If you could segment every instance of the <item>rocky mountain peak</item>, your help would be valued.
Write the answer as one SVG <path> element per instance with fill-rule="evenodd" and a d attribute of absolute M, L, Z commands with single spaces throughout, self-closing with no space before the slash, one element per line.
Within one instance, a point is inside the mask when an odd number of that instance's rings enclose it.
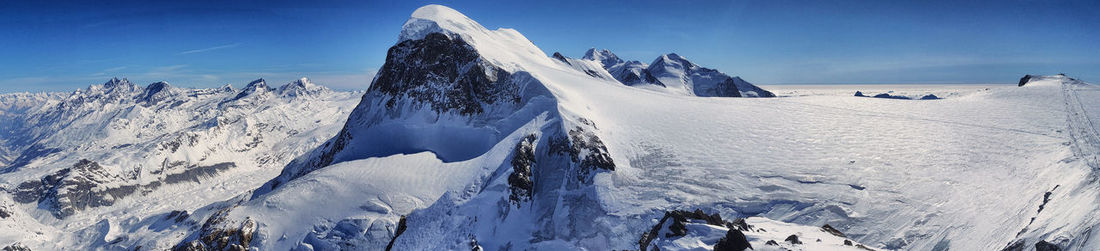
<path fill-rule="evenodd" d="M 591 60 L 597 61 L 601 63 L 605 68 L 614 66 L 620 64 L 625 62 L 616 55 L 610 51 L 606 49 L 598 50 L 595 48 L 590 48 L 582 59 Z"/>
<path fill-rule="evenodd" d="M 103 84 L 104 88 L 108 89 L 112 89 L 120 87 L 133 87 L 136 86 L 125 78 L 120 79 L 116 77 L 114 77 Z"/>

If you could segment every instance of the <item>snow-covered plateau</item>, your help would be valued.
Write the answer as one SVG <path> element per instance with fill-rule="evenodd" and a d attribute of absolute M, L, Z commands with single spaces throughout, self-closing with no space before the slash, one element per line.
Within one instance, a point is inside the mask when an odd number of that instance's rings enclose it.
<path fill-rule="evenodd" d="M 302 79 L 274 89 L 259 79 L 244 88 L 182 89 L 158 82 L 142 88 L 118 79 L 71 93 L 0 94 L 0 245 L 13 249 L 66 250 L 746 250 L 1100 250 L 1093 226 L 1100 226 L 1100 136 L 1091 122 L 1100 118 L 1100 87 L 1063 75 L 1026 76 L 1016 84 L 990 85 L 756 86 L 743 79 L 698 65 L 677 54 L 662 54 L 650 64 L 622 60 L 607 50 L 590 50 L 580 59 L 545 53 L 514 29 L 490 30 L 451 8 L 429 4 L 414 11 L 366 92 L 336 92 Z"/>

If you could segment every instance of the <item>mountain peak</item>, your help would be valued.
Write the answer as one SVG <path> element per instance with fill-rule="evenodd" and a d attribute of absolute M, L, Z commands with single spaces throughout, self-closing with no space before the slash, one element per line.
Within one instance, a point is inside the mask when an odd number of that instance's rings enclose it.
<path fill-rule="evenodd" d="M 584 59 L 588 60 L 592 60 L 600 62 L 605 68 L 613 66 L 624 62 L 623 60 L 613 53 L 606 49 L 600 50 L 595 49 L 597 48 L 590 48 L 585 54 Z"/>
<path fill-rule="evenodd" d="M 460 41 L 472 47 L 484 61 L 501 67 L 507 71 L 517 71 L 518 62 L 539 62 L 548 64 L 553 61 L 549 56 L 516 30 L 503 28 L 488 30 L 482 25 L 453 9 L 438 5 L 427 5 L 416 10 L 410 17 L 403 26 L 399 37 L 398 44 L 408 41 L 423 40 L 430 34 L 442 34 L 450 40 Z"/>
<path fill-rule="evenodd" d="M 264 79 L 262 78 L 260 78 L 249 83 L 245 88 L 248 89 L 255 89 L 259 87 L 267 87 L 267 85 Z"/>
<path fill-rule="evenodd" d="M 459 12 L 446 6 L 431 4 L 419 8 L 412 13 L 409 20 L 404 24 L 399 40 L 400 41 L 421 39 L 428 34 L 433 33 L 443 33 L 449 36 L 460 35 L 475 32 L 486 32 L 485 28 L 476 22 Z M 468 36 L 463 38 L 469 40 Z"/>
<path fill-rule="evenodd" d="M 114 77 L 103 84 L 105 88 L 109 89 L 121 86 L 133 86 L 133 84 L 125 78 L 120 79 L 116 77 Z"/>
<path fill-rule="evenodd" d="M 150 84 L 145 88 L 148 90 L 153 90 L 157 91 L 170 87 L 170 84 L 164 81 L 159 81 L 154 83 Z"/>
<path fill-rule="evenodd" d="M 318 86 L 310 81 L 308 78 L 304 77 L 279 87 L 278 91 L 280 95 L 288 97 L 295 97 L 305 95 L 311 95 L 324 92 L 328 90 L 326 87 Z"/>

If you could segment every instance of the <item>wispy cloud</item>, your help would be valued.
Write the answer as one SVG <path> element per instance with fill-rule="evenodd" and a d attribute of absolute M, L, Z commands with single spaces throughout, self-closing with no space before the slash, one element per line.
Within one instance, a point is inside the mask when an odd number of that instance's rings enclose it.
<path fill-rule="evenodd" d="M 102 71 L 91 74 L 90 76 L 104 76 L 117 73 L 128 68 L 128 66 L 117 66 L 119 67 L 114 67 L 102 70 Z"/>
<path fill-rule="evenodd" d="M 206 48 L 191 50 L 185 51 L 178 53 L 178 55 L 182 55 L 207 52 L 218 50 L 232 48 L 240 46 L 243 43 L 235 43 L 231 44 L 228 44 L 222 45 Z"/>

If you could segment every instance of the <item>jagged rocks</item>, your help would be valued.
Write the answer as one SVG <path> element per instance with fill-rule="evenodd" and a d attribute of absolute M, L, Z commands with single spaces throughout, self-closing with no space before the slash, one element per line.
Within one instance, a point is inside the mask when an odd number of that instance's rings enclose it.
<path fill-rule="evenodd" d="M 5 251 L 30 251 L 32 250 L 28 247 L 20 243 L 15 243 L 10 245 L 6 246 L 1 249 L 0 250 Z"/>
<path fill-rule="evenodd" d="M 202 179 L 212 177 L 223 171 L 236 166 L 233 162 L 221 163 L 209 166 L 201 166 L 191 165 L 184 172 L 165 175 L 163 181 L 154 181 L 147 184 L 134 184 L 116 185 L 112 187 L 104 187 L 112 184 L 125 183 L 134 181 L 110 173 L 96 162 L 83 159 L 71 167 L 60 170 L 39 180 L 34 180 L 23 182 L 15 189 L 14 196 L 15 201 L 21 203 L 37 203 L 44 208 L 49 209 L 54 216 L 60 219 L 70 216 L 79 211 L 94 207 L 112 206 L 116 201 L 140 191 L 145 194 L 158 188 L 164 183 L 172 184 L 188 181 L 198 182 Z"/>
<path fill-rule="evenodd" d="M 518 206 L 523 202 L 529 201 L 532 197 L 532 190 L 533 186 L 532 173 L 535 164 L 535 156 L 534 147 L 536 139 L 536 135 L 531 135 L 524 137 L 522 141 L 518 143 L 513 153 L 511 164 L 513 168 L 513 172 L 509 175 L 508 182 L 511 193 L 508 199 Z"/>
<path fill-rule="evenodd" d="M 10 217 L 12 212 L 4 205 L 0 205 L 0 219 L 4 219 Z"/>
<path fill-rule="evenodd" d="M 188 212 L 185 210 L 174 210 L 164 217 L 166 218 L 164 219 L 175 221 L 173 222 L 180 223 L 184 221 L 190 216 Z"/>
<path fill-rule="evenodd" d="M 685 236 L 687 232 L 686 224 L 695 220 L 704 222 L 710 225 L 722 227 L 729 229 L 725 236 L 716 245 L 715 250 L 719 250 L 718 246 L 725 248 L 734 248 L 743 246 L 751 248 L 746 238 L 742 232 L 752 228 L 752 226 L 745 223 L 743 219 L 737 219 L 733 222 L 724 221 L 718 213 L 708 215 L 698 208 L 694 211 L 690 211 L 677 210 L 665 212 L 664 216 L 657 223 L 650 231 L 643 233 L 639 241 L 640 250 L 644 251 L 648 249 L 653 241 L 662 238 L 671 238 Z M 660 235 L 661 232 L 667 228 L 667 233 L 663 236 Z M 743 249 L 721 249 L 724 250 L 744 250 Z"/>
<path fill-rule="evenodd" d="M 568 139 L 556 139 L 551 141 L 550 146 L 550 151 L 555 153 L 564 154 L 568 154 L 571 159 L 574 163 L 579 163 L 579 173 L 577 177 L 582 181 L 586 181 L 590 176 L 591 172 L 597 170 L 602 170 L 615 171 L 615 164 L 602 140 L 592 132 L 586 130 L 579 126 L 568 131 Z"/>
<path fill-rule="evenodd" d="M 803 244 L 803 242 L 799 240 L 798 236 L 793 234 L 789 236 L 784 240 L 784 241 L 788 242 L 792 244 Z"/>
<path fill-rule="evenodd" d="M 1056 245 L 1045 241 L 1045 240 L 1041 240 L 1035 244 L 1035 250 L 1038 251 L 1061 251 L 1061 247 L 1060 247 Z"/>
<path fill-rule="evenodd" d="M 823 231 L 839 237 L 846 238 L 848 237 L 840 231 L 828 224 L 826 224 L 821 227 L 822 232 Z"/>
<path fill-rule="evenodd" d="M 867 97 L 860 91 L 856 91 L 854 95 L 854 96 L 859 97 Z"/>
<path fill-rule="evenodd" d="M 731 228 L 727 232 L 725 236 L 719 240 L 717 244 L 714 247 L 713 251 L 742 251 L 748 249 L 752 249 L 751 245 L 742 231 L 736 229 Z"/>
<path fill-rule="evenodd" d="M 1020 79 L 1018 83 L 1018 87 L 1021 87 L 1028 83 L 1033 77 L 1032 75 L 1026 75 Z"/>
<path fill-rule="evenodd" d="M 110 183 L 122 180 L 119 176 L 110 174 L 101 166 L 97 163 L 86 159 L 82 159 L 71 167 L 60 170 L 39 180 L 22 182 L 16 189 L 15 200 L 21 203 L 28 203 L 37 202 L 42 206 L 51 210 L 54 216 L 58 218 L 63 218 L 89 207 L 110 206 L 118 199 L 131 194 L 136 190 L 136 186 L 123 186 L 105 189 L 99 188 L 100 184 Z"/>
<path fill-rule="evenodd" d="M 410 99 L 418 103 L 430 105 L 431 109 L 439 113 L 454 112 L 464 115 L 478 114 L 484 111 L 482 105 L 503 102 L 519 103 L 518 89 L 521 89 L 507 84 L 511 76 L 508 72 L 479 60 L 480 56 L 474 48 L 458 37 L 453 39 L 441 33 L 432 33 L 419 40 L 406 40 L 390 48 L 385 63 L 368 91 L 387 95 L 386 107 L 393 108 L 400 99 Z"/>
<path fill-rule="evenodd" d="M 234 207 L 226 207 L 213 214 L 204 222 L 196 239 L 182 242 L 172 249 L 175 250 L 248 250 L 256 230 L 257 224 L 254 220 L 247 218 L 239 224 L 235 224 L 235 222 L 228 219 L 228 214 Z"/>

